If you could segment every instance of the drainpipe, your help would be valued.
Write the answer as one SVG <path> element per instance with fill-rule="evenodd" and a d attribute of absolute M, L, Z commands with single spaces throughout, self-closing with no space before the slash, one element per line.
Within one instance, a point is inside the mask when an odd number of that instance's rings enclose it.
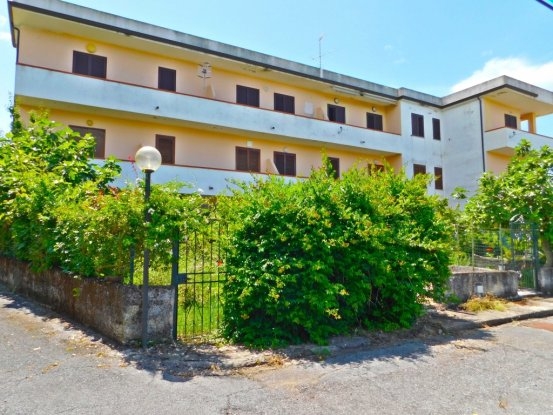
<path fill-rule="evenodd" d="M 483 172 L 486 172 L 485 150 L 484 145 L 484 135 L 483 114 L 483 107 L 481 97 L 478 97 L 479 105 L 480 126 L 481 139 L 481 143 L 482 159 Z"/>

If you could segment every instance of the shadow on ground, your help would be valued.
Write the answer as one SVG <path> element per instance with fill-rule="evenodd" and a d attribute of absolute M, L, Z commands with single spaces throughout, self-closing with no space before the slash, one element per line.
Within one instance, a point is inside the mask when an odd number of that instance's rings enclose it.
<path fill-rule="evenodd" d="M 441 313 L 430 306 L 426 314 L 419 319 L 411 329 L 393 331 L 388 333 L 360 331 L 354 335 L 333 338 L 327 346 L 308 344 L 293 346 L 284 349 L 257 351 L 234 345 L 186 344 L 178 343 L 156 344 L 144 349 L 140 345 L 122 346 L 77 323 L 17 294 L 12 293 L 0 284 L 0 309 L 14 310 L 23 321 L 28 321 L 29 326 L 45 327 L 56 334 L 55 340 L 70 346 L 65 349 L 71 352 L 81 352 L 89 354 L 91 358 L 103 358 L 107 355 L 120 360 L 119 366 L 131 366 L 171 382 L 184 382 L 196 376 L 218 376 L 239 374 L 246 370 L 262 370 L 315 361 L 321 364 L 340 365 L 386 359 L 417 359 L 429 355 L 433 346 L 465 339 L 486 340 L 494 335 L 485 329 L 468 329 L 461 318 Z"/>

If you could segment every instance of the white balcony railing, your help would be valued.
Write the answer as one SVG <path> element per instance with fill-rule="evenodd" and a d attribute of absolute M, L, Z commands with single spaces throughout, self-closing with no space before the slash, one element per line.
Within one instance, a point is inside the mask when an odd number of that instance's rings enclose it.
<path fill-rule="evenodd" d="M 551 137 L 530 133 L 526 131 L 505 127 L 485 132 L 484 136 L 485 150 L 488 152 L 493 152 L 510 156 L 514 154 L 514 148 L 519 144 L 522 139 L 526 139 L 531 142 L 534 148 L 539 148 L 545 145 L 553 146 L 553 138 Z"/>
<path fill-rule="evenodd" d="M 63 109 L 72 108 L 93 109 L 97 113 L 113 116 L 115 111 L 120 118 L 130 117 L 142 119 L 146 121 L 163 123 L 170 119 L 173 124 L 193 124 L 197 128 L 203 125 L 211 127 L 215 126 L 247 135 L 300 142 L 304 144 L 323 145 L 335 145 L 375 151 L 384 155 L 401 153 L 402 141 L 399 135 L 290 114 L 269 110 L 256 108 L 200 97 L 170 92 L 139 86 L 34 67 L 17 65 L 15 94 L 29 103 Z"/>

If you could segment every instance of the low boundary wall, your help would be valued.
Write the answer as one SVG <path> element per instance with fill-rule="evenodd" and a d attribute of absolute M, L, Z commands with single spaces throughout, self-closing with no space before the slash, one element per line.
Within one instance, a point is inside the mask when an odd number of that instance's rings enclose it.
<path fill-rule="evenodd" d="M 464 302 L 474 295 L 484 294 L 488 293 L 501 298 L 514 298 L 518 296 L 518 291 L 520 275 L 517 271 L 497 271 L 488 269 L 467 267 L 452 267 L 452 274 L 450 278 L 447 293 L 455 295 L 460 301 Z M 477 293 L 477 286 L 482 286 L 482 293 Z"/>
<path fill-rule="evenodd" d="M 71 276 L 58 270 L 49 270 L 37 273 L 33 272 L 27 263 L 0 256 L 0 280 L 12 290 L 35 300 L 81 323 L 118 342 L 125 344 L 141 339 L 142 297 L 141 287 L 96 279 Z M 174 287 L 155 287 L 149 287 L 148 336 L 150 340 L 160 341 L 172 338 Z"/>

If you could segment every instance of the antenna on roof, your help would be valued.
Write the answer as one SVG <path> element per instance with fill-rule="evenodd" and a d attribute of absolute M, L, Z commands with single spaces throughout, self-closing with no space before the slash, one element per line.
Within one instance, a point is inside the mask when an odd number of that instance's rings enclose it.
<path fill-rule="evenodd" d="M 324 37 L 324 34 L 321 34 L 319 38 L 319 74 L 321 78 L 323 77 L 322 58 L 322 41 Z"/>

